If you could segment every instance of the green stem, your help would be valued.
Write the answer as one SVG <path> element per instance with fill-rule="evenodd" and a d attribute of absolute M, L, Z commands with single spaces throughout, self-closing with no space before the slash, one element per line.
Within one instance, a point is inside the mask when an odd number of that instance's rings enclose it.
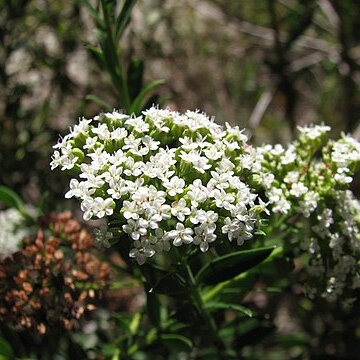
<path fill-rule="evenodd" d="M 118 53 L 117 46 L 115 42 L 114 34 L 109 13 L 106 5 L 104 1 L 101 1 L 102 5 L 105 23 L 107 35 L 108 35 L 108 42 L 111 54 L 115 68 L 116 76 L 117 78 L 114 84 L 115 86 L 120 88 L 121 95 L 124 97 L 124 107 L 127 112 L 130 110 L 131 104 L 127 83 L 125 71 Z"/>
<path fill-rule="evenodd" d="M 192 272 L 191 268 L 184 258 L 182 258 L 181 263 L 186 272 L 187 276 L 188 283 L 191 295 L 195 305 L 199 313 L 205 322 L 211 333 L 211 338 L 218 352 L 219 359 L 223 359 L 222 351 L 225 347 L 221 339 L 218 334 L 218 329 L 215 321 L 211 315 L 206 311 L 203 300 L 198 285 L 194 276 Z"/>

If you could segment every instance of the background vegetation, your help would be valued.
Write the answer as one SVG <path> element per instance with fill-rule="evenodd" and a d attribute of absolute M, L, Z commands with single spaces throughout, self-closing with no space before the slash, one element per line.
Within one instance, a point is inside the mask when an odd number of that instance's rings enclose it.
<path fill-rule="evenodd" d="M 335 132 L 345 131 L 357 134 L 360 115 L 359 76 L 360 60 L 358 2 L 349 0 L 289 1 L 260 0 L 254 1 L 158 1 L 137 1 L 132 14 L 132 20 L 119 44 L 125 70 L 132 58 L 144 60 L 145 80 L 164 79 L 160 92 L 161 103 L 179 110 L 198 108 L 217 117 L 218 122 L 227 121 L 247 128 L 255 134 L 258 142 L 273 140 L 283 141 L 290 136 L 297 124 L 325 122 L 333 126 Z M 74 123 L 77 117 L 91 115 L 105 108 L 85 98 L 88 93 L 102 97 L 113 107 L 120 108 L 124 107 L 107 73 L 103 71 L 86 45 L 97 45 L 93 17 L 82 1 L 2 0 L 0 4 L 0 55 L 1 133 L 0 172 L 1 182 L 26 192 L 28 198 L 35 198 L 52 184 L 47 175 L 50 146 L 58 135 Z"/>

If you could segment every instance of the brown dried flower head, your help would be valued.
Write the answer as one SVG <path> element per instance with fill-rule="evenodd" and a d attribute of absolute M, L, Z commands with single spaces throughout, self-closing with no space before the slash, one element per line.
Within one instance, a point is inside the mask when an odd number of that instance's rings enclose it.
<path fill-rule="evenodd" d="M 70 330 L 77 326 L 86 312 L 94 310 L 96 301 L 109 283 L 110 269 L 109 264 L 98 259 L 93 243 L 93 239 L 80 223 L 72 218 L 70 211 L 61 213 L 52 213 L 41 218 L 38 231 L 35 238 L 28 237 L 24 239 L 24 245 L 22 250 L 14 254 L 13 258 L 8 258 L 0 262 L 0 319 L 18 329 L 31 329 L 40 334 L 45 334 L 53 327 L 63 326 L 66 330 Z"/>

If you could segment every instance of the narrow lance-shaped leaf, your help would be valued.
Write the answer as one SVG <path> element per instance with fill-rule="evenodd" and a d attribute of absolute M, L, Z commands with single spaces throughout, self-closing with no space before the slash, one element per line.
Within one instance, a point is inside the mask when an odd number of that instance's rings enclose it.
<path fill-rule="evenodd" d="M 197 282 L 209 285 L 216 284 L 230 279 L 256 266 L 268 257 L 275 247 L 267 247 L 258 249 L 238 251 L 216 258 L 207 264 L 197 273 L 196 278 Z"/>
<path fill-rule="evenodd" d="M 4 203 L 6 206 L 20 210 L 24 209 L 24 204 L 21 198 L 14 191 L 9 188 L 5 186 L 0 186 L 0 202 Z"/>
<path fill-rule="evenodd" d="M 166 346 L 172 349 L 174 349 L 174 348 L 178 351 L 183 351 L 188 352 L 192 350 L 193 346 L 191 340 L 184 336 L 176 334 L 161 334 L 160 337 L 162 341 L 165 345 Z"/>
<path fill-rule="evenodd" d="M 241 305 L 231 303 L 219 302 L 209 302 L 205 304 L 205 309 L 211 311 L 219 309 L 228 310 L 234 310 L 244 314 L 250 317 L 254 316 L 251 310 Z"/>
<path fill-rule="evenodd" d="M 85 45 L 85 46 L 91 53 L 95 59 L 101 67 L 105 67 L 106 66 L 104 58 L 104 55 L 102 51 L 96 47 L 89 44 Z"/>
<path fill-rule="evenodd" d="M 115 36 L 117 41 L 119 41 L 130 19 L 131 13 L 133 8 L 136 3 L 137 0 L 126 0 L 120 13 L 116 20 L 115 31 Z"/>
<path fill-rule="evenodd" d="M 159 86 L 164 83 L 164 80 L 155 80 L 149 84 L 144 87 L 144 88 L 132 103 L 130 109 L 130 113 L 138 113 L 141 109 L 141 107 L 142 103 L 148 94 Z"/>
<path fill-rule="evenodd" d="M 104 110 L 107 111 L 112 111 L 112 109 L 113 109 L 111 105 L 97 96 L 93 95 L 87 95 L 86 98 L 86 100 L 95 102 L 98 105 Z"/>
<path fill-rule="evenodd" d="M 82 0 L 82 2 L 88 9 L 90 13 L 90 14 L 95 21 L 98 28 L 103 29 L 105 28 L 104 22 L 99 15 L 99 13 L 96 8 L 93 7 L 88 0 Z"/>
<path fill-rule="evenodd" d="M 129 325 L 129 329 L 131 334 L 134 335 L 137 333 L 140 325 L 141 315 L 140 313 L 135 313 Z"/>

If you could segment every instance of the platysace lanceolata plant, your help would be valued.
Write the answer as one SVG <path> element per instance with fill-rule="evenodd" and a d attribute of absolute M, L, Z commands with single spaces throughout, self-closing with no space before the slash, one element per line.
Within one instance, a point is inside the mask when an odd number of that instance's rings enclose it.
<path fill-rule="evenodd" d="M 184 114 L 152 107 L 139 117 L 129 116 L 116 111 L 99 115 L 90 120 L 82 119 L 56 146 L 51 165 L 52 169 L 59 167 L 64 171 L 69 171 L 78 175 L 70 180 L 70 189 L 64 197 L 80 199 L 85 220 L 107 217 L 120 224 L 120 230 L 131 238 L 132 245 L 129 255 L 141 264 L 157 252 L 168 251 L 171 246 L 198 246 L 202 252 L 206 252 L 211 244 L 224 238 L 241 245 L 246 240 L 251 239 L 260 222 L 260 214 L 267 211 L 264 203 L 248 184 L 248 178 L 255 171 L 259 171 L 254 153 L 246 144 L 247 139 L 241 130 L 226 125 L 224 129 L 202 113 L 189 111 Z M 107 240 L 113 237 L 105 227 L 102 233 Z"/>
<path fill-rule="evenodd" d="M 266 145 L 257 149 L 258 159 L 261 164 L 260 170 L 254 178 L 264 189 L 273 212 L 289 217 L 300 214 L 309 219 L 310 229 L 308 236 L 299 238 L 295 236 L 291 243 L 294 248 L 303 250 L 309 255 L 309 263 L 307 270 L 311 278 L 305 288 L 310 297 L 319 294 L 331 302 L 341 298 L 345 305 L 354 302 L 353 291 L 360 288 L 360 267 L 358 262 L 360 255 L 360 205 L 348 188 L 353 179 L 353 176 L 360 166 L 360 144 L 352 138 L 343 134 L 338 141 L 328 140 L 329 126 L 312 126 L 310 127 L 299 127 L 299 138 L 286 148 L 280 145 Z"/>
<path fill-rule="evenodd" d="M 115 111 L 98 115 L 91 119 L 83 119 L 56 145 L 51 166 L 73 174 L 65 197 L 80 199 L 84 219 L 107 219 L 96 231 L 96 238 L 107 246 L 119 239 L 117 248 L 127 265 L 120 270 L 132 275 L 143 284 L 145 292 L 147 318 L 156 335 L 148 342 L 161 344 L 163 350 L 169 337 L 186 345 L 192 357 L 207 353 L 206 348 L 218 358 L 240 358 L 233 345 L 238 333 L 237 322 L 226 321 L 229 308 L 250 316 L 253 312 L 239 303 L 253 287 L 252 279 L 278 266 L 276 256 L 286 253 L 290 260 L 300 256 L 305 259 L 301 281 L 306 282 L 306 292 L 314 296 L 314 288 L 326 299 L 353 301 L 347 294 L 358 287 L 359 230 L 359 205 L 347 188 L 359 163 L 359 144 L 344 135 L 338 142 L 328 141 L 326 126 L 300 128 L 300 138 L 285 148 L 280 145 L 257 148 L 247 145 L 247 139 L 243 132 L 228 125 L 218 126 L 203 113 L 188 111 L 184 114 L 152 107 L 140 116 L 131 116 Z M 255 236 L 262 227 L 268 236 L 260 238 Z M 197 333 L 192 332 L 193 324 L 200 324 L 201 330 Z M 252 238 L 241 250 L 235 249 L 234 244 L 240 245 Z M 295 230 L 303 225 L 302 237 L 296 235 Z M 135 259 L 140 266 L 153 257 L 146 265 L 139 267 L 128 257 Z M 222 336 L 224 329 L 229 330 L 226 340 Z M 168 251 L 165 256 L 153 256 Z M 211 248 L 210 255 L 202 255 Z"/>

